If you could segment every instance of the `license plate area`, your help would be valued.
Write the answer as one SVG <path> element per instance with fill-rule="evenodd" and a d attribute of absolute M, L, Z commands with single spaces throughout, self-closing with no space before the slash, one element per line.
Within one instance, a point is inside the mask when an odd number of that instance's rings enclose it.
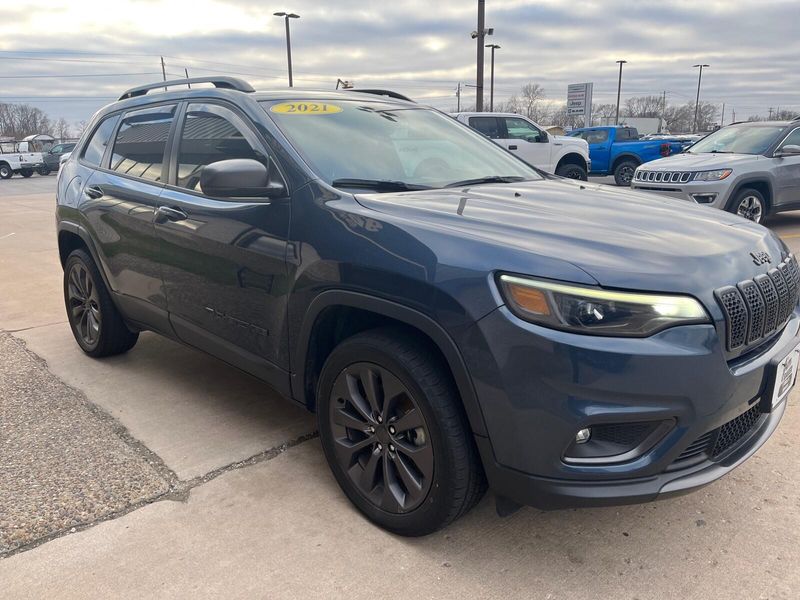
<path fill-rule="evenodd" d="M 768 368 L 767 377 L 767 383 L 761 404 L 762 412 L 771 412 L 785 401 L 795 384 L 800 363 L 800 343 L 784 356 L 771 362 Z"/>

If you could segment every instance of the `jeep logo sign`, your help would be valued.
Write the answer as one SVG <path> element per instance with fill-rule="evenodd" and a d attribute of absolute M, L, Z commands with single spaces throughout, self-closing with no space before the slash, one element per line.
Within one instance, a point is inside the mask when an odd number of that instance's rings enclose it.
<path fill-rule="evenodd" d="M 764 251 L 758 252 L 751 252 L 750 254 L 752 258 L 755 265 L 762 265 L 767 263 L 771 263 L 771 258 L 768 253 Z"/>

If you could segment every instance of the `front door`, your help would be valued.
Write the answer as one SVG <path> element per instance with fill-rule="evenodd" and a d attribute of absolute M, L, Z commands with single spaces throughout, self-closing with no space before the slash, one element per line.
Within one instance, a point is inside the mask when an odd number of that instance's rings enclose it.
<path fill-rule="evenodd" d="M 551 162 L 551 145 L 547 134 L 527 120 L 521 117 L 502 117 L 506 137 L 501 142 L 511 151 L 516 154 L 526 162 L 547 172 L 554 172 L 554 167 Z"/>
<path fill-rule="evenodd" d="M 288 364 L 286 325 L 288 284 L 286 254 L 290 212 L 289 200 L 213 198 L 205 195 L 199 183 L 204 166 L 223 160 L 241 158 L 258 160 L 266 165 L 275 178 L 281 177 L 266 148 L 245 116 L 222 103 L 189 103 L 174 142 L 175 150 L 169 185 L 162 194 L 155 227 L 161 242 L 161 259 L 171 323 L 180 338 L 266 380 L 273 381 Z"/>
<path fill-rule="evenodd" d="M 785 156 L 773 158 L 774 165 L 773 172 L 775 176 L 775 182 L 776 188 L 775 193 L 776 205 L 796 205 L 800 204 L 800 155 L 789 155 Z M 796 145 L 800 146 L 800 127 L 793 130 L 785 139 L 781 144 L 778 150 L 783 147 L 789 145 Z"/>

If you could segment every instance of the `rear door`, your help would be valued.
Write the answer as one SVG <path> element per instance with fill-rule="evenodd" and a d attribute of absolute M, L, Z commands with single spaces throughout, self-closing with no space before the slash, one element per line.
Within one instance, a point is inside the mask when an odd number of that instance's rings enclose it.
<path fill-rule="evenodd" d="M 549 142 L 549 136 L 529 121 L 521 117 L 500 117 L 505 136 L 501 141 L 507 148 L 528 163 L 543 170 L 553 173 L 554 168 L 551 158 L 552 146 Z"/>
<path fill-rule="evenodd" d="M 200 188 L 200 176 L 206 165 L 228 159 L 253 159 L 264 163 L 277 181 L 283 179 L 265 144 L 246 115 L 228 103 L 199 101 L 187 104 L 173 143 L 170 182 L 160 199 L 161 212 L 156 220 L 156 230 L 160 241 L 164 280 L 172 326 L 180 338 L 281 387 L 288 364 L 288 344 L 286 330 L 288 284 L 286 254 L 291 204 L 288 200 L 211 198 Z"/>
<path fill-rule="evenodd" d="M 776 204 L 781 205 L 800 205 L 800 156 L 796 155 L 792 156 L 777 157 L 772 159 L 774 163 L 773 172 L 775 177 L 776 189 Z M 780 145 L 778 151 L 782 146 L 793 145 L 800 145 L 800 127 L 797 127 L 790 133 Z"/>
<path fill-rule="evenodd" d="M 154 217 L 167 173 L 165 158 L 167 142 L 175 122 L 177 103 L 167 103 L 129 111 L 120 116 L 112 140 L 103 151 L 100 167 L 94 170 L 83 188 L 82 211 L 88 222 L 110 284 L 126 317 L 162 331 L 169 331 L 159 257 L 159 245 L 155 236 Z M 87 155 L 96 156 L 99 150 L 89 142 L 80 161 L 87 162 Z M 112 125 L 115 121 L 106 121 L 98 129 Z"/>

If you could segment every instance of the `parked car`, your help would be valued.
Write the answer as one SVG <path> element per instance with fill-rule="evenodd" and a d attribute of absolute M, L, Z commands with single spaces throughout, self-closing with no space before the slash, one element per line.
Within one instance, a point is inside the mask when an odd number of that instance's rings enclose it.
<path fill-rule="evenodd" d="M 40 170 L 40 174 L 47 174 L 52 171 L 57 171 L 60 167 L 62 157 L 72 151 L 75 146 L 75 143 L 62 143 L 56 145 L 48 151 L 43 154 L 44 165 L 47 169 Z"/>
<path fill-rule="evenodd" d="M 734 124 L 720 129 L 694 144 L 682 154 L 652 162 L 637 169 L 632 186 L 637 189 L 654 192 L 729 211 L 756 222 L 761 222 L 768 214 L 800 208 L 800 118 L 790 122 L 758 122 Z"/>
<path fill-rule="evenodd" d="M 573 179 L 586 180 L 590 167 L 589 145 L 569 137 L 550 134 L 542 127 L 524 116 L 512 113 L 482 113 L 461 112 L 452 115 L 459 121 L 472 127 L 510 151 L 528 163 L 547 172 Z"/>
<path fill-rule="evenodd" d="M 635 169 L 641 164 L 682 151 L 684 144 L 677 141 L 658 140 L 654 141 L 640 140 L 638 132 L 634 127 L 599 126 L 572 130 L 569 135 L 586 140 L 589 146 L 591 162 L 590 176 L 604 176 L 613 175 L 617 185 L 625 186 L 630 185 Z"/>
<path fill-rule="evenodd" d="M 525 504 L 548 508 L 640 502 L 687 492 L 717 480 L 751 456 L 772 435 L 784 413 L 800 355 L 800 271 L 794 256 L 773 232 L 735 216 L 678 201 L 545 175 L 462 123 L 413 102 L 355 92 L 307 92 L 295 89 L 256 93 L 244 80 L 218 77 L 160 82 L 130 90 L 96 114 L 58 176 L 56 217 L 66 313 L 77 344 L 89 356 L 98 358 L 130 351 L 142 330 L 151 330 L 207 352 L 264 380 L 281 394 L 316 413 L 324 454 L 343 492 L 370 520 L 400 535 L 423 535 L 449 523 L 473 507 L 489 485 L 495 492 L 501 514 Z"/>
<path fill-rule="evenodd" d="M 26 178 L 32 176 L 35 171 L 43 167 L 44 161 L 41 152 L 34 151 L 29 141 L 8 141 L 4 142 L 0 142 L 0 179 L 9 179 L 15 174 L 19 174 Z"/>

